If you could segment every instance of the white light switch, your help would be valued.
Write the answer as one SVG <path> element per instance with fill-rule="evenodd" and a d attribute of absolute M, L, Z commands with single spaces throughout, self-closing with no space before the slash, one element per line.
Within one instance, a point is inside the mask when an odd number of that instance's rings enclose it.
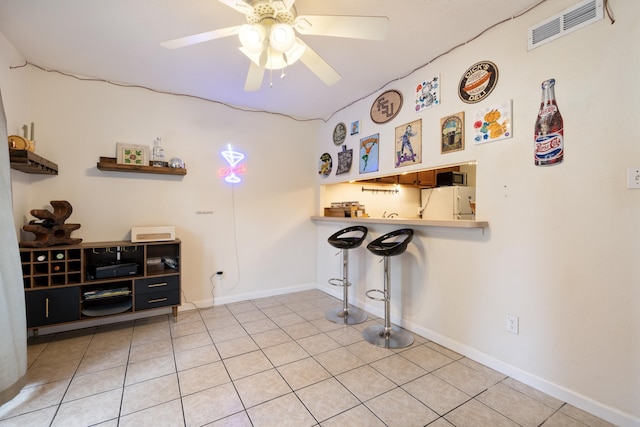
<path fill-rule="evenodd" d="M 627 170 L 627 189 L 640 189 L 640 166 L 636 167 L 628 167 Z"/>

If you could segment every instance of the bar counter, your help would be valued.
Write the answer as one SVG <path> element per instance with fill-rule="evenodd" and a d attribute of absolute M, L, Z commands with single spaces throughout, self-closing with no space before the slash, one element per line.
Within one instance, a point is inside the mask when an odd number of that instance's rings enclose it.
<path fill-rule="evenodd" d="M 313 223 L 334 223 L 357 224 L 384 224 L 410 226 L 435 227 L 466 228 L 480 228 L 484 229 L 489 227 L 488 221 L 466 220 L 425 220 L 418 218 L 383 218 L 361 217 L 338 217 L 316 216 L 312 216 L 311 219 Z"/>

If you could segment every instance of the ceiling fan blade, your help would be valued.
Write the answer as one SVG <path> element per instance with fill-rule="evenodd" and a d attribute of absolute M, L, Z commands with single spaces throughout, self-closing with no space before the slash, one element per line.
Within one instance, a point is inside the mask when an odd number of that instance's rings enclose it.
<path fill-rule="evenodd" d="M 241 0 L 218 0 L 222 3 L 245 15 L 251 15 L 254 11 L 254 7 L 249 4 Z"/>
<path fill-rule="evenodd" d="M 250 61 L 250 65 L 244 88 L 245 91 L 256 91 L 261 88 L 264 75 L 267 58 L 267 50 L 265 49 L 261 54 L 259 60 L 259 64 L 257 64 L 253 61 L 254 60 Z"/>
<path fill-rule="evenodd" d="M 241 26 L 232 26 L 234 27 L 229 27 L 206 32 L 166 41 L 159 44 L 166 48 L 173 49 L 192 45 L 204 42 L 229 36 L 237 34 Z"/>
<path fill-rule="evenodd" d="M 301 34 L 310 35 L 316 35 L 340 37 L 373 40 L 384 40 L 387 36 L 389 24 L 389 18 L 382 16 L 335 16 L 313 15 L 303 15 L 297 17 L 294 24 L 294 28 Z"/>
<path fill-rule="evenodd" d="M 303 63 L 327 85 L 332 85 L 341 79 L 341 75 L 314 51 L 307 45 L 299 39 L 296 39 L 305 46 L 305 50 L 299 60 Z"/>

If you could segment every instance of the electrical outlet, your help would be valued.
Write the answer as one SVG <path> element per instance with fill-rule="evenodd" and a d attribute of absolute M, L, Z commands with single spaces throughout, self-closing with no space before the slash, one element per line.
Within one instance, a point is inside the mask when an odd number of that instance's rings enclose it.
<path fill-rule="evenodd" d="M 514 334 L 518 334 L 519 332 L 519 318 L 516 316 L 511 315 L 507 315 L 506 318 L 506 331 Z"/>
<path fill-rule="evenodd" d="M 627 170 L 627 189 L 640 189 L 640 166 L 638 167 L 628 167 Z"/>

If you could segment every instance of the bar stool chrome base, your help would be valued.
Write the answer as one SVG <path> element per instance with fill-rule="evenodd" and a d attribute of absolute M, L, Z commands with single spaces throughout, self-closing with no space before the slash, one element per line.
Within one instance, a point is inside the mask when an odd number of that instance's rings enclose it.
<path fill-rule="evenodd" d="M 325 318 L 330 321 L 341 324 L 349 325 L 358 324 L 364 322 L 367 318 L 367 313 L 355 307 L 350 307 L 346 309 L 341 308 L 337 308 L 329 310 L 325 313 Z"/>
<path fill-rule="evenodd" d="M 408 244 L 412 240 L 413 234 L 413 229 L 399 229 L 381 236 L 370 243 L 366 248 L 373 253 L 383 257 L 384 265 L 384 285 L 383 289 L 373 289 L 366 292 L 367 297 L 376 301 L 384 302 L 384 325 L 375 325 L 367 327 L 363 332 L 363 338 L 368 342 L 377 346 L 387 348 L 399 348 L 406 347 L 412 344 L 414 340 L 413 335 L 395 326 L 391 325 L 390 314 L 391 287 L 390 258 L 404 253 Z M 402 240 L 393 240 L 398 238 Z"/>
<path fill-rule="evenodd" d="M 409 333 L 393 325 L 388 329 L 383 325 L 373 325 L 366 328 L 363 332 L 363 337 L 366 341 L 379 347 L 390 348 L 401 348 L 409 346 L 413 343 L 414 337 Z"/>
<path fill-rule="evenodd" d="M 343 257 L 343 277 L 329 279 L 328 283 L 333 286 L 343 287 L 343 294 L 342 307 L 328 310 L 325 314 L 325 318 L 329 321 L 340 324 L 351 325 L 364 322 L 367 318 L 367 314 L 363 311 L 357 308 L 349 306 L 348 299 L 348 288 L 352 285 L 349 281 L 349 250 L 359 247 L 367 235 L 368 229 L 363 226 L 351 226 L 339 231 L 328 238 L 328 242 L 333 246 L 340 249 Z M 350 237 L 345 235 L 354 232 L 361 235 L 354 237 Z"/>

